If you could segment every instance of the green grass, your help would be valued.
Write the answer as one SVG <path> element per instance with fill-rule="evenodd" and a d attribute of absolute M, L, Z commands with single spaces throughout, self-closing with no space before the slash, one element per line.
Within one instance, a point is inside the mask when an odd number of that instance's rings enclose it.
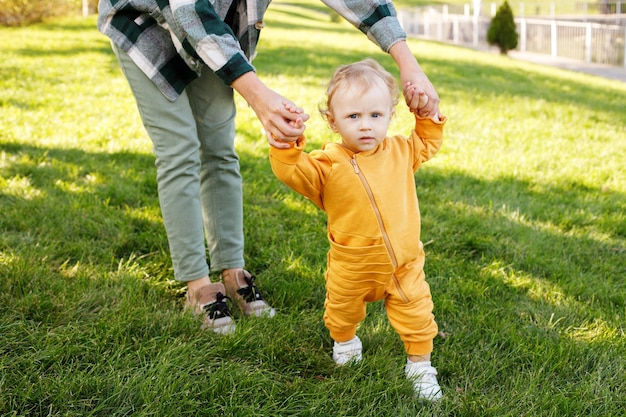
<path fill-rule="evenodd" d="M 443 150 L 416 175 L 427 254 L 426 274 L 431 285 L 441 337 L 436 338 L 433 358 L 446 398 L 439 405 L 421 405 L 412 400 L 410 384 L 403 378 L 403 345 L 388 324 L 380 303 L 372 304 L 359 332 L 365 346 L 363 365 L 336 369 L 330 357 L 331 342 L 322 322 L 326 243 L 324 215 L 272 177 L 260 124 L 239 98 L 238 141 L 244 181 L 248 268 L 257 273 L 261 288 L 279 314 L 273 320 L 241 319 L 236 334 L 221 338 L 199 331 L 199 324 L 182 310 L 182 284 L 174 282 L 156 195 L 154 159 L 130 93 L 106 39 L 95 31 L 95 18 L 67 19 L 20 29 L 0 28 L 0 415 L 12 416 L 232 415 L 237 416 L 618 416 L 626 414 L 626 348 L 624 330 L 626 298 L 626 84 L 441 44 L 410 40 L 411 46 L 442 97 L 441 109 L 449 118 Z M 332 24 L 322 8 L 304 3 L 273 3 L 255 62 L 262 79 L 312 113 L 307 129 L 312 149 L 334 138 L 315 110 L 335 65 L 373 56 L 397 75 L 391 59 L 346 24 Z M 411 117 L 401 104 L 390 132 L 409 133 Z"/>

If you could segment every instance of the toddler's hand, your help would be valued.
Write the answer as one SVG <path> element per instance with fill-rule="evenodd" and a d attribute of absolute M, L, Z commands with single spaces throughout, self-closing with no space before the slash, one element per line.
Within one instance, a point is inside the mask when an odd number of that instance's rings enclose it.
<path fill-rule="evenodd" d="M 305 128 L 304 122 L 309 119 L 309 115 L 305 113 L 303 109 L 287 101 L 282 102 L 283 109 L 288 114 L 283 113 L 282 121 L 288 124 L 288 126 L 296 131 L 300 131 L 300 135 L 280 138 L 274 134 L 266 133 L 270 145 L 277 148 L 285 149 L 291 147 L 290 143 L 297 141 Z"/>
<path fill-rule="evenodd" d="M 418 89 L 419 88 L 408 81 L 404 87 L 403 92 L 405 99 L 407 103 L 415 103 L 415 110 L 411 106 L 409 110 L 415 113 L 415 114 L 419 114 L 419 111 L 423 109 L 427 106 L 429 99 L 427 94 L 423 91 Z M 431 119 L 438 122 L 440 119 L 439 114 L 435 114 Z"/>
<path fill-rule="evenodd" d="M 283 102 L 283 106 L 284 106 L 286 110 L 295 115 L 302 115 L 296 117 L 293 119 L 288 119 L 287 121 L 292 128 L 300 129 L 304 127 L 304 121 L 309 119 L 308 114 L 304 113 L 304 110 L 292 103 L 287 102 Z"/>

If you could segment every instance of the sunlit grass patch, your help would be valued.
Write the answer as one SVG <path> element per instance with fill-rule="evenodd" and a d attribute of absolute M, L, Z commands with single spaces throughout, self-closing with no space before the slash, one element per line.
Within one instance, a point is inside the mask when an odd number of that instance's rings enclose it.
<path fill-rule="evenodd" d="M 0 415 L 137 415 L 382 416 L 447 415 L 470 416 L 520 416 L 621 415 L 626 406 L 624 322 L 626 279 L 626 88 L 624 84 L 437 43 L 408 40 L 441 96 L 441 110 L 448 118 L 443 149 L 415 175 L 422 214 L 422 239 L 426 244 L 426 276 L 431 288 L 439 331 L 432 358 L 444 391 L 444 402 L 435 406 L 417 404 L 402 372 L 405 361 L 402 344 L 387 319 L 382 302 L 371 304 L 358 332 L 364 344 L 364 363 L 354 368 L 336 368 L 330 357 L 332 343 L 323 324 L 324 280 L 327 249 L 325 214 L 276 180 L 269 167 L 267 141 L 251 109 L 238 97 L 237 143 L 243 176 L 247 265 L 278 314 L 272 321 L 238 318 L 238 332 L 224 339 L 199 330 L 200 323 L 183 310 L 184 284 L 174 281 L 157 197 L 154 158 L 133 99 L 106 39 L 95 30 L 95 17 L 60 20 L 21 29 L 0 28 L 0 396 Z M 371 56 L 398 76 L 393 60 L 347 24 L 333 22 L 321 3 L 298 0 L 271 3 L 255 64 L 259 77 L 311 114 L 306 131 L 309 151 L 337 139 L 316 110 L 335 66 Z M 411 116 L 401 101 L 389 133 L 409 134 L 412 124 Z"/>

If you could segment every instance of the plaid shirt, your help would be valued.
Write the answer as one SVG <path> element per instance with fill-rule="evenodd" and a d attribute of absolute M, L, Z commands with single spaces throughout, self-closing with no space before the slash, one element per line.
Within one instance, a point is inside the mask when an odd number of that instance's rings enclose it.
<path fill-rule="evenodd" d="M 203 65 L 209 66 L 228 86 L 244 73 L 255 70 L 251 63 L 263 24 L 263 16 L 271 0 L 100 0 L 98 7 L 99 12 L 98 29 L 129 55 L 170 101 L 175 101 L 189 83 L 199 75 Z M 401 27 L 391 0 L 322 0 L 328 6 L 336 11 L 364 33 L 386 52 L 396 42 L 407 37 Z"/>

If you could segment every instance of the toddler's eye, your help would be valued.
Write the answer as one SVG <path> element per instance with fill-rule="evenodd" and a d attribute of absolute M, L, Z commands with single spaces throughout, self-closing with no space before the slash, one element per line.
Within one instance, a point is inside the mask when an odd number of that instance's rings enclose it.
<path fill-rule="evenodd" d="M 356 114 L 352 114 L 348 116 L 350 119 L 354 119 L 358 118 L 358 115 Z"/>

